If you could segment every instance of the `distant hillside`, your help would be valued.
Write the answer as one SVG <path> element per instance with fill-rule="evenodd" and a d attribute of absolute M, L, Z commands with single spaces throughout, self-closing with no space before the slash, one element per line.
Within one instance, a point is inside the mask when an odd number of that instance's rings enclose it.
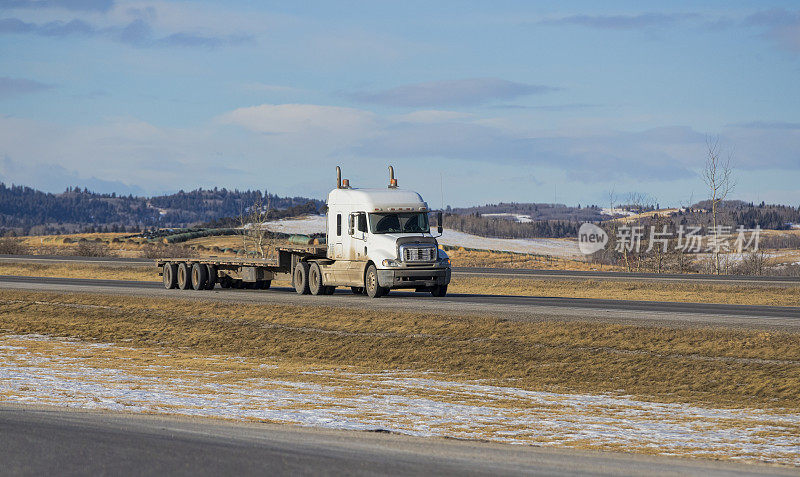
<path fill-rule="evenodd" d="M 584 222 L 589 221 L 599 221 L 609 217 L 602 215 L 602 210 L 599 206 L 573 207 L 562 204 L 544 203 L 511 203 L 490 204 L 463 208 L 448 208 L 447 213 L 458 215 L 471 215 L 476 216 L 508 214 L 505 218 L 516 218 L 519 222 L 520 216 L 526 216 L 531 221 L 547 221 L 551 220 Z"/>
<path fill-rule="evenodd" d="M 703 201 L 686 208 L 657 211 L 651 206 L 645 207 L 619 204 L 613 211 L 596 206 L 572 207 L 560 204 L 514 203 L 490 204 L 465 208 L 448 208 L 444 220 L 445 227 L 479 236 L 501 238 L 551 238 L 576 237 L 579 225 L 584 222 L 600 222 L 612 219 L 612 214 L 623 221 L 640 220 L 653 214 L 666 215 L 676 228 L 681 225 L 701 226 L 705 233 L 712 224 L 709 201 Z M 717 219 L 718 224 L 734 228 L 740 225 L 749 228 L 759 227 L 763 229 L 784 230 L 800 223 L 800 208 L 782 205 L 756 204 L 732 200 L 720 204 Z M 624 212 L 637 213 L 628 219 Z"/>
<path fill-rule="evenodd" d="M 183 227 L 237 215 L 264 194 L 260 191 L 245 191 L 221 189 L 206 190 L 202 189 L 153 197 L 118 196 L 114 194 L 100 194 L 76 187 L 59 194 L 47 193 L 25 186 L 7 186 L 0 182 L 0 230 L 5 232 L 11 230 L 19 234 L 67 233 L 92 229 L 99 231 L 135 231 L 155 227 Z M 301 210 L 318 212 L 324 209 L 324 201 L 302 197 L 280 197 L 270 194 L 272 208 Z"/>

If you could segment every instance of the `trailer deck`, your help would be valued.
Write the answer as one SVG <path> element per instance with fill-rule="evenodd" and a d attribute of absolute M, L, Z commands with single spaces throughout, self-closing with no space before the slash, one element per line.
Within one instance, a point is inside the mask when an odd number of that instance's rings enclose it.
<path fill-rule="evenodd" d="M 254 258 L 224 257 L 219 256 L 159 258 L 154 261 L 159 270 L 166 288 L 195 289 L 213 289 L 218 282 L 222 288 L 254 288 L 263 289 L 268 288 L 277 274 L 292 274 L 297 263 L 311 259 L 326 259 L 327 245 L 313 245 L 309 246 L 282 246 L 276 248 L 274 258 Z"/>

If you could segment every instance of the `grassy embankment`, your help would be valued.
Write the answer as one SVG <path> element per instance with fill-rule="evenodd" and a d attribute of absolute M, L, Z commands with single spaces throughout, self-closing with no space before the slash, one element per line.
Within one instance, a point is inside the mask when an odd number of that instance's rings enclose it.
<path fill-rule="evenodd" d="M 164 348 L 204 355 L 271 357 L 307 365 L 346 366 L 367 372 L 379 370 L 405 370 L 439 373 L 454 380 L 475 380 L 533 390 L 631 395 L 663 402 L 693 402 L 725 407 L 754 407 L 800 409 L 800 334 L 741 330 L 652 328 L 594 323 L 561 322 L 513 323 L 500 317 L 438 316 L 425 313 L 391 313 L 341 308 L 274 305 L 240 305 L 177 299 L 151 299 L 83 294 L 70 295 L 0 290 L 0 331 L 9 334 L 45 334 L 145 348 Z"/>

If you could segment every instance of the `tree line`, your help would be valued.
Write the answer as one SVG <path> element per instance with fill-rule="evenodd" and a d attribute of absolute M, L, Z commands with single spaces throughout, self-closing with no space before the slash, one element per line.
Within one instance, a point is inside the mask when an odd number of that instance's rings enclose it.
<path fill-rule="evenodd" d="M 523 223 L 508 219 L 491 217 L 484 217 L 477 214 L 467 215 L 445 214 L 443 218 L 443 227 L 483 237 L 502 238 L 553 238 L 576 237 L 581 222 L 560 220 L 540 220 L 532 222 Z"/>
<path fill-rule="evenodd" d="M 302 207 L 309 212 L 321 212 L 324 208 L 324 201 L 302 197 L 282 197 L 257 190 L 199 189 L 152 197 L 142 197 L 95 193 L 81 187 L 69 187 L 62 193 L 48 193 L 25 186 L 0 184 L 0 231 L 22 234 L 35 233 L 73 233 L 91 229 L 98 231 L 134 231 L 162 227 L 183 227 L 211 221 L 224 217 L 235 216 L 258 200 L 265 200 L 269 195 L 269 201 L 276 210 Z"/>

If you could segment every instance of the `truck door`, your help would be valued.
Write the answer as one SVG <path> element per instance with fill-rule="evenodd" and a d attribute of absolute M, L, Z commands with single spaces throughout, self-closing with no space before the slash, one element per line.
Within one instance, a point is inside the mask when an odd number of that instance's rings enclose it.
<path fill-rule="evenodd" d="M 363 276 L 363 272 L 366 261 L 367 225 L 367 217 L 365 212 L 356 212 L 350 214 L 348 224 L 349 245 L 348 249 L 350 254 L 349 256 L 348 275 L 350 282 L 360 286 Z"/>
<path fill-rule="evenodd" d="M 328 233 L 329 252 L 332 252 L 331 258 L 340 260 L 344 258 L 343 253 L 343 241 L 344 233 L 343 214 L 339 211 L 331 211 Z"/>
<path fill-rule="evenodd" d="M 354 212 L 349 214 L 347 222 L 347 234 L 344 239 L 345 260 L 358 260 L 361 255 L 363 255 L 364 234 L 358 230 L 358 212 Z"/>

